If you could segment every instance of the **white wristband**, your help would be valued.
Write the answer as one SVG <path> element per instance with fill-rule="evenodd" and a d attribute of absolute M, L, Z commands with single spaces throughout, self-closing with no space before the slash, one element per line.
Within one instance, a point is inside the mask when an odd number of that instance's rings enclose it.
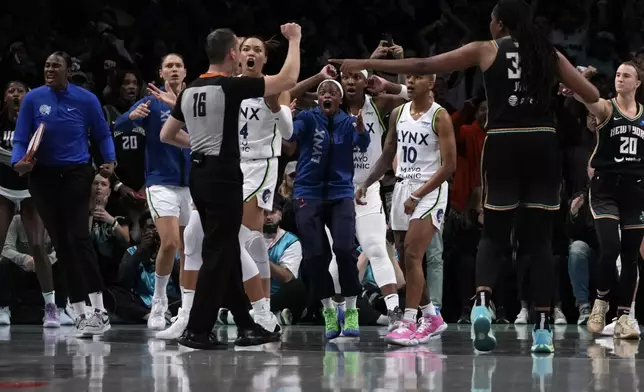
<path fill-rule="evenodd" d="M 118 191 L 120 188 L 121 186 L 122 188 L 123 184 L 122 182 L 117 182 L 117 183 L 114 187 L 114 191 L 118 192 Z"/>
<path fill-rule="evenodd" d="M 406 85 L 399 85 L 401 86 L 401 90 L 398 96 L 406 100 L 409 100 L 408 91 Z"/>
<path fill-rule="evenodd" d="M 410 194 L 409 198 L 414 201 L 417 202 L 421 200 L 421 198 L 416 196 L 412 194 Z"/>

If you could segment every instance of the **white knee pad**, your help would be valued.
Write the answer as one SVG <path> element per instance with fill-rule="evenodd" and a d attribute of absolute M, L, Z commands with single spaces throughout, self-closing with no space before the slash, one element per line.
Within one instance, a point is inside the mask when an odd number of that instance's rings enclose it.
<path fill-rule="evenodd" d="M 386 223 L 383 214 L 370 214 L 361 216 L 356 219 L 356 235 L 363 251 L 370 262 L 373 274 L 376 284 L 380 287 L 390 284 L 397 284 L 394 267 L 391 262 L 387 251 L 386 238 Z"/>
<path fill-rule="evenodd" d="M 265 240 L 261 232 L 253 231 L 242 225 L 240 231 L 240 243 L 250 256 L 253 261 L 257 264 L 257 268 L 261 277 L 264 279 L 270 278 L 270 268 L 268 256 L 268 249 Z"/>
<path fill-rule="evenodd" d="M 198 211 L 192 210 L 189 222 L 184 231 L 184 247 L 185 257 L 184 270 L 189 271 L 198 271 L 203 263 L 202 254 L 201 255 L 204 234 Z"/>
<path fill-rule="evenodd" d="M 239 236 L 240 251 L 242 270 L 242 279 L 244 283 L 253 277 L 259 274 L 259 271 L 256 264 L 251 256 L 248 252 L 245 245 L 249 237 L 251 232 L 249 229 L 242 225 L 240 229 Z"/>

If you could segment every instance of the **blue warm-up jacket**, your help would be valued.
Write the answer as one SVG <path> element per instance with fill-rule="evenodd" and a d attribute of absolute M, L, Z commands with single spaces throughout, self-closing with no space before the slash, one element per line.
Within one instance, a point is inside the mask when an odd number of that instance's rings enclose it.
<path fill-rule="evenodd" d="M 328 200 L 350 198 L 354 196 L 353 182 L 354 168 L 353 159 L 354 147 L 358 147 L 361 152 L 365 152 L 370 142 L 369 132 L 358 134 L 354 125 L 356 119 L 341 111 L 332 118 L 328 117 L 318 108 L 300 112 L 295 119 L 293 135 L 289 141 L 298 141 L 300 152 L 296 170 L 296 176 L 294 184 L 294 198 Z"/>
<path fill-rule="evenodd" d="M 45 126 L 43 136 L 35 157 L 39 165 L 52 166 L 62 166 L 74 164 L 84 164 L 90 162 L 89 142 L 89 132 L 98 146 L 105 162 L 111 162 L 116 160 L 115 151 L 111 132 L 106 122 L 102 108 L 97 98 L 93 93 L 69 83 L 65 89 L 58 91 L 46 86 L 42 86 L 28 92 L 22 102 L 17 121 L 13 140 L 12 165 L 21 160 L 26 154 L 30 139 L 42 122 Z"/>
<path fill-rule="evenodd" d="M 171 107 L 151 96 L 146 96 L 137 102 L 125 113 L 117 118 L 114 124 L 114 129 L 126 133 L 131 132 L 135 127 L 140 126 L 146 130 L 146 186 L 158 185 L 177 186 L 188 186 L 188 181 L 191 161 L 190 156 L 190 149 L 183 149 L 160 141 L 160 133 L 162 128 L 172 111 Z M 148 101 L 152 102 L 149 106 L 150 114 L 145 118 L 132 121 L 129 116 L 139 105 Z"/>

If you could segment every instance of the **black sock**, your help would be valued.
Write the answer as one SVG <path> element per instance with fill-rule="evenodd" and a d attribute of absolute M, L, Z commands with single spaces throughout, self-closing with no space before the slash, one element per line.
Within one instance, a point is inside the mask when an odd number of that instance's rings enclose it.
<path fill-rule="evenodd" d="M 550 330 L 550 312 L 546 311 L 537 311 L 537 321 L 535 324 L 534 328 L 535 330 L 540 329 Z"/>
<path fill-rule="evenodd" d="M 610 293 L 610 290 L 606 291 L 607 292 L 601 293 L 598 289 L 597 291 L 597 296 L 596 298 L 600 300 L 608 302 L 608 297 Z"/>
<path fill-rule="evenodd" d="M 618 308 L 617 312 L 617 316 L 618 318 L 622 316 L 623 315 L 630 315 L 630 308 Z"/>

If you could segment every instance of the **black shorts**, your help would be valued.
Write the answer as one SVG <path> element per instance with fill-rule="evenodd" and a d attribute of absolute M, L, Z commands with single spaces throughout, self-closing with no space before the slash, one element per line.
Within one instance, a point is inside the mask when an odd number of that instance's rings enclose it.
<path fill-rule="evenodd" d="M 590 210 L 594 219 L 600 219 L 605 218 L 618 220 L 622 229 L 635 229 L 644 228 L 644 180 L 641 178 L 609 173 L 601 173 L 596 171 L 591 180 L 590 195 Z"/>
<path fill-rule="evenodd" d="M 553 130 L 492 130 L 488 132 L 483 149 L 481 168 L 481 178 L 483 186 L 483 203 L 485 208 L 495 210 L 511 210 L 518 207 L 535 208 L 550 210 L 558 210 L 560 206 L 561 161 L 556 134 Z"/>

